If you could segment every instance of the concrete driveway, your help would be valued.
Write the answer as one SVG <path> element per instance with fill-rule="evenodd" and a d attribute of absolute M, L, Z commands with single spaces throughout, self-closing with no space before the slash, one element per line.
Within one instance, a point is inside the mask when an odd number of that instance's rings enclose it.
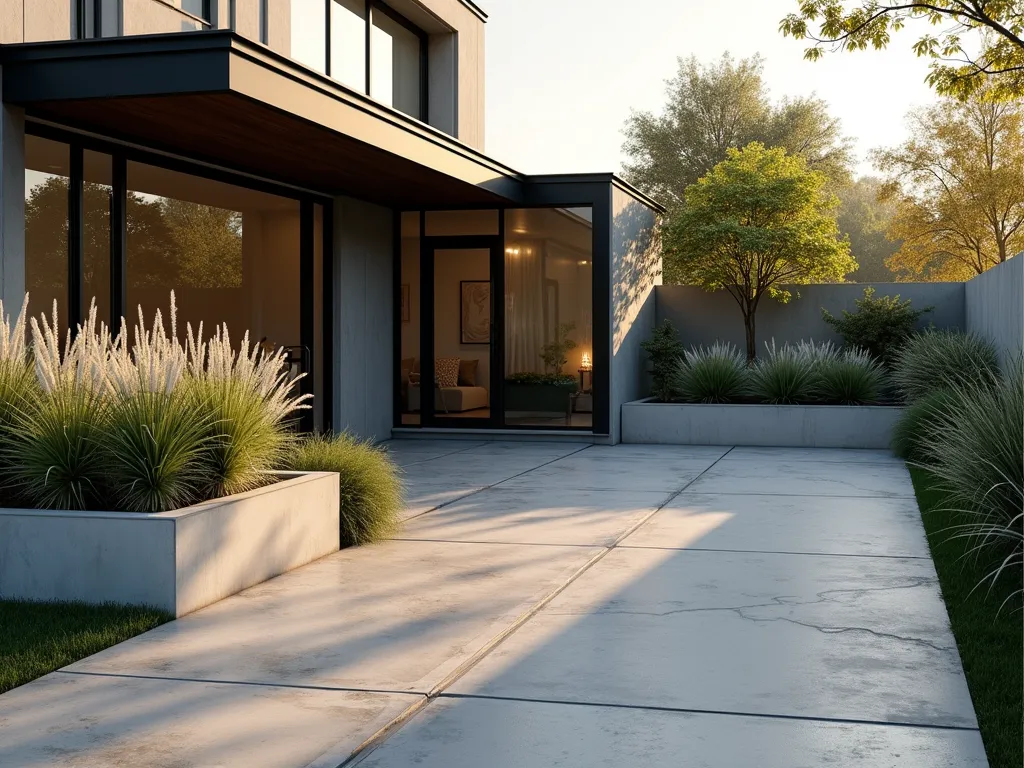
<path fill-rule="evenodd" d="M 464 768 L 530 766 L 680 766 L 792 768 L 819 766 L 985 767 L 981 739 L 905 467 L 884 452 L 857 451 L 439 441 L 402 441 L 390 445 L 406 473 L 410 499 L 405 529 L 397 541 L 337 553 L 0 696 L 0 765 L 321 766 Z"/>

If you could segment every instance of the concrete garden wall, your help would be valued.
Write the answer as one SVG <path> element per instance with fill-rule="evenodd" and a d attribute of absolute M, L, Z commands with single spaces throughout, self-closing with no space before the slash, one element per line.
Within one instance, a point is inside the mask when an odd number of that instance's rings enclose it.
<path fill-rule="evenodd" d="M 914 307 L 935 306 L 934 310 L 922 318 L 922 328 L 930 321 L 938 328 L 966 328 L 964 283 L 938 283 L 823 284 L 819 285 L 789 286 L 795 297 L 786 305 L 765 298 L 759 306 L 756 317 L 757 347 L 760 354 L 764 349 L 764 343 L 774 338 L 777 344 L 806 340 L 843 342 L 822 317 L 822 307 L 838 317 L 844 309 L 851 311 L 856 309 L 854 302 L 863 296 L 864 288 L 871 284 L 876 290 L 875 297 L 899 294 L 902 299 L 911 299 Z M 667 318 L 671 320 L 686 347 L 710 345 L 717 341 L 731 342 L 741 349 L 745 349 L 745 334 L 740 308 L 725 290 L 710 293 L 693 286 L 665 285 L 656 289 L 658 323 Z"/>
<path fill-rule="evenodd" d="M 0 509 L 0 598 L 37 600 L 77 600 L 90 603 L 113 602 L 153 606 L 179 617 L 339 549 L 339 485 L 336 473 L 281 473 L 282 481 L 263 488 L 169 512 L 152 514 L 14 509 Z"/>
<path fill-rule="evenodd" d="M 622 405 L 622 442 L 691 445 L 731 445 L 821 448 L 889 448 L 892 428 L 902 412 L 902 408 L 886 406 L 707 404 L 659 403 L 642 400 Z"/>
<path fill-rule="evenodd" d="M 966 329 L 984 336 L 995 344 L 1000 353 L 1001 362 L 1004 367 L 1024 346 L 1024 252 L 974 278 L 965 284 Z"/>

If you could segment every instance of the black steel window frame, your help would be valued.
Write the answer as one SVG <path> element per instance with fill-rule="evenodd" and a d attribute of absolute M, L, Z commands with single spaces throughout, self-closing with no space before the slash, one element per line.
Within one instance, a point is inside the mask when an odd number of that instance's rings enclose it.
<path fill-rule="evenodd" d="M 127 313 L 127 163 L 132 161 L 296 200 L 300 209 L 300 287 L 299 291 L 300 341 L 308 356 L 307 376 L 302 380 L 301 391 L 312 393 L 315 358 L 315 322 L 322 322 L 321 378 L 322 382 L 322 426 L 327 431 L 333 429 L 333 325 L 335 321 L 333 266 L 333 201 L 330 197 L 300 192 L 295 189 L 217 169 L 80 134 L 45 124 L 28 121 L 25 134 L 62 143 L 70 148 L 68 215 L 68 327 L 73 330 L 84 321 L 87 310 L 83 275 L 84 257 L 83 214 L 84 178 L 84 151 L 89 150 L 110 156 L 112 171 L 110 208 L 110 316 L 104 320 L 116 331 Z M 322 311 L 319 320 L 315 314 L 315 205 L 322 205 Z M 302 411 L 300 427 L 309 432 L 314 428 L 313 408 Z"/>
<path fill-rule="evenodd" d="M 425 289 L 424 267 L 427 263 L 427 247 L 472 247 L 475 242 L 499 238 L 498 259 L 491 262 L 492 310 L 491 378 L 500 386 L 491 385 L 490 402 L 491 417 L 484 429 L 498 429 L 514 431 L 540 431 L 608 435 L 611 431 L 611 236 L 612 188 L 610 184 L 598 184 L 598 193 L 589 199 L 572 202 L 555 202 L 547 201 L 502 206 L 486 205 L 397 210 L 394 214 L 393 273 L 395 303 L 393 337 L 393 424 L 395 428 L 417 428 L 402 422 L 401 383 L 402 341 L 401 337 L 402 233 L 402 213 L 417 213 L 419 218 L 421 387 L 433 370 L 432 355 L 429 372 L 425 370 L 426 348 L 433 353 L 433 272 L 430 273 L 429 291 Z M 593 266 L 592 301 L 591 387 L 593 394 L 593 419 L 591 427 L 523 425 L 505 424 L 503 396 L 505 340 L 504 265 L 506 242 L 505 219 L 508 210 L 591 208 L 593 217 L 592 262 Z M 499 236 L 471 236 L 427 237 L 425 228 L 426 213 L 433 210 L 447 211 L 497 210 L 499 217 Z M 433 409 L 433 382 L 430 376 L 430 392 L 421 390 L 421 427 L 475 427 L 468 419 L 450 420 L 443 423 L 424 423 L 426 409 Z M 430 347 L 425 347 L 429 329 Z"/>
<path fill-rule="evenodd" d="M 427 123 L 429 94 L 427 70 L 428 66 L 428 37 L 426 33 L 381 0 L 364 0 L 365 6 L 364 16 L 365 52 L 365 62 L 364 66 L 365 76 L 363 94 L 372 98 L 371 92 L 372 31 L 374 13 L 381 13 L 415 34 L 420 41 L 420 114 L 409 116 Z M 325 50 L 324 73 L 329 77 L 333 77 L 331 71 L 331 52 L 332 48 L 331 29 L 331 17 L 334 0 L 324 0 L 325 16 Z"/>

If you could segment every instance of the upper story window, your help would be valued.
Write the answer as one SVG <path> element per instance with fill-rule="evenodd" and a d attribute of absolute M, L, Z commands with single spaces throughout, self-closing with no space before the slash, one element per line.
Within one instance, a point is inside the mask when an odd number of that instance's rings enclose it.
<path fill-rule="evenodd" d="M 182 0 L 181 5 L 182 10 L 200 18 L 208 22 L 212 22 L 211 15 L 211 0 Z"/>
<path fill-rule="evenodd" d="M 426 34 L 380 0 L 291 0 L 291 57 L 351 88 L 418 119 L 426 119 Z"/>

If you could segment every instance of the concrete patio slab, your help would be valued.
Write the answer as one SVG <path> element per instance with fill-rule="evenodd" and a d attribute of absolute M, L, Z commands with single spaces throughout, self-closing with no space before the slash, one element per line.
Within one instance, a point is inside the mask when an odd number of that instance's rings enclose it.
<path fill-rule="evenodd" d="M 404 467 L 403 480 L 413 485 L 420 483 L 434 483 L 441 479 L 460 484 L 470 484 L 476 486 L 487 486 L 496 484 L 550 462 L 563 459 L 557 454 L 536 454 L 532 451 L 524 454 L 511 454 L 503 456 L 485 455 L 475 455 L 471 452 L 459 453 L 438 458 Z"/>
<path fill-rule="evenodd" d="M 672 500 L 643 526 L 621 543 L 628 547 L 653 547 L 893 557 L 931 557 L 916 500 L 900 498 L 862 498 L 810 496 L 705 495 L 687 490 Z"/>
<path fill-rule="evenodd" d="M 0 765 L 22 768 L 62 765 L 77 768 L 110 768 L 114 766 L 145 766 L 149 768 L 209 768 L 213 766 L 245 766 L 249 768 L 278 768 L 285 766 L 334 768 L 373 734 L 398 717 L 424 703 L 422 696 L 220 684 L 177 680 L 77 675 L 57 672 L 0 696 Z"/>
<path fill-rule="evenodd" d="M 976 720 L 931 560 L 875 558 L 868 568 L 862 558 L 635 549 L 614 549 L 452 686 L 452 693 L 557 701 L 974 728 Z"/>
<path fill-rule="evenodd" d="M 445 482 L 442 476 L 431 482 L 403 478 L 403 484 L 405 488 L 405 506 L 401 514 L 403 520 L 419 515 L 474 493 L 483 489 L 482 485 L 475 486 L 456 482 Z"/>
<path fill-rule="evenodd" d="M 72 671 L 145 675 L 219 681 L 426 693 L 560 586 L 601 550 L 583 547 L 531 547 L 496 544 L 462 544 L 405 541 L 345 550 L 83 660 L 69 667 Z"/>
<path fill-rule="evenodd" d="M 836 462 L 844 464 L 885 464 L 902 466 L 904 462 L 887 450 L 863 449 L 805 448 L 778 448 L 737 446 L 728 453 L 726 458 L 731 462 L 755 460 L 789 462 L 813 461 L 818 462 Z"/>
<path fill-rule="evenodd" d="M 592 458 L 583 453 L 560 459 L 503 483 L 502 487 L 556 489 L 565 490 L 612 490 L 668 492 L 678 491 L 714 463 L 715 459 L 657 459 L 600 457 Z"/>
<path fill-rule="evenodd" d="M 827 765 L 872 768 L 984 768 L 987 764 L 978 732 L 904 727 L 861 725 L 751 717 L 469 698 L 440 698 L 357 764 L 361 768 L 480 768 L 520 768 L 524 766 L 558 766 L 562 768 L 744 768 L 820 768 Z"/>
<path fill-rule="evenodd" d="M 630 458 L 668 460 L 680 459 L 705 461 L 712 462 L 727 454 L 731 449 L 727 446 L 640 445 L 626 444 L 612 445 L 599 445 L 589 446 L 580 456 L 590 458 L 605 458 L 626 459 Z"/>
<path fill-rule="evenodd" d="M 638 491 L 569 491 L 560 489 L 510 488 L 501 486 L 485 490 L 409 522 L 397 538 L 401 539 L 608 546 L 664 503 L 668 497 L 667 493 Z"/>
<path fill-rule="evenodd" d="M 854 466 L 837 462 L 799 461 L 777 461 L 763 458 L 729 461 L 726 456 L 688 489 L 696 493 L 725 493 L 876 497 L 898 497 L 913 498 L 913 490 L 907 469 L 902 464 L 878 464 L 864 463 Z"/>

